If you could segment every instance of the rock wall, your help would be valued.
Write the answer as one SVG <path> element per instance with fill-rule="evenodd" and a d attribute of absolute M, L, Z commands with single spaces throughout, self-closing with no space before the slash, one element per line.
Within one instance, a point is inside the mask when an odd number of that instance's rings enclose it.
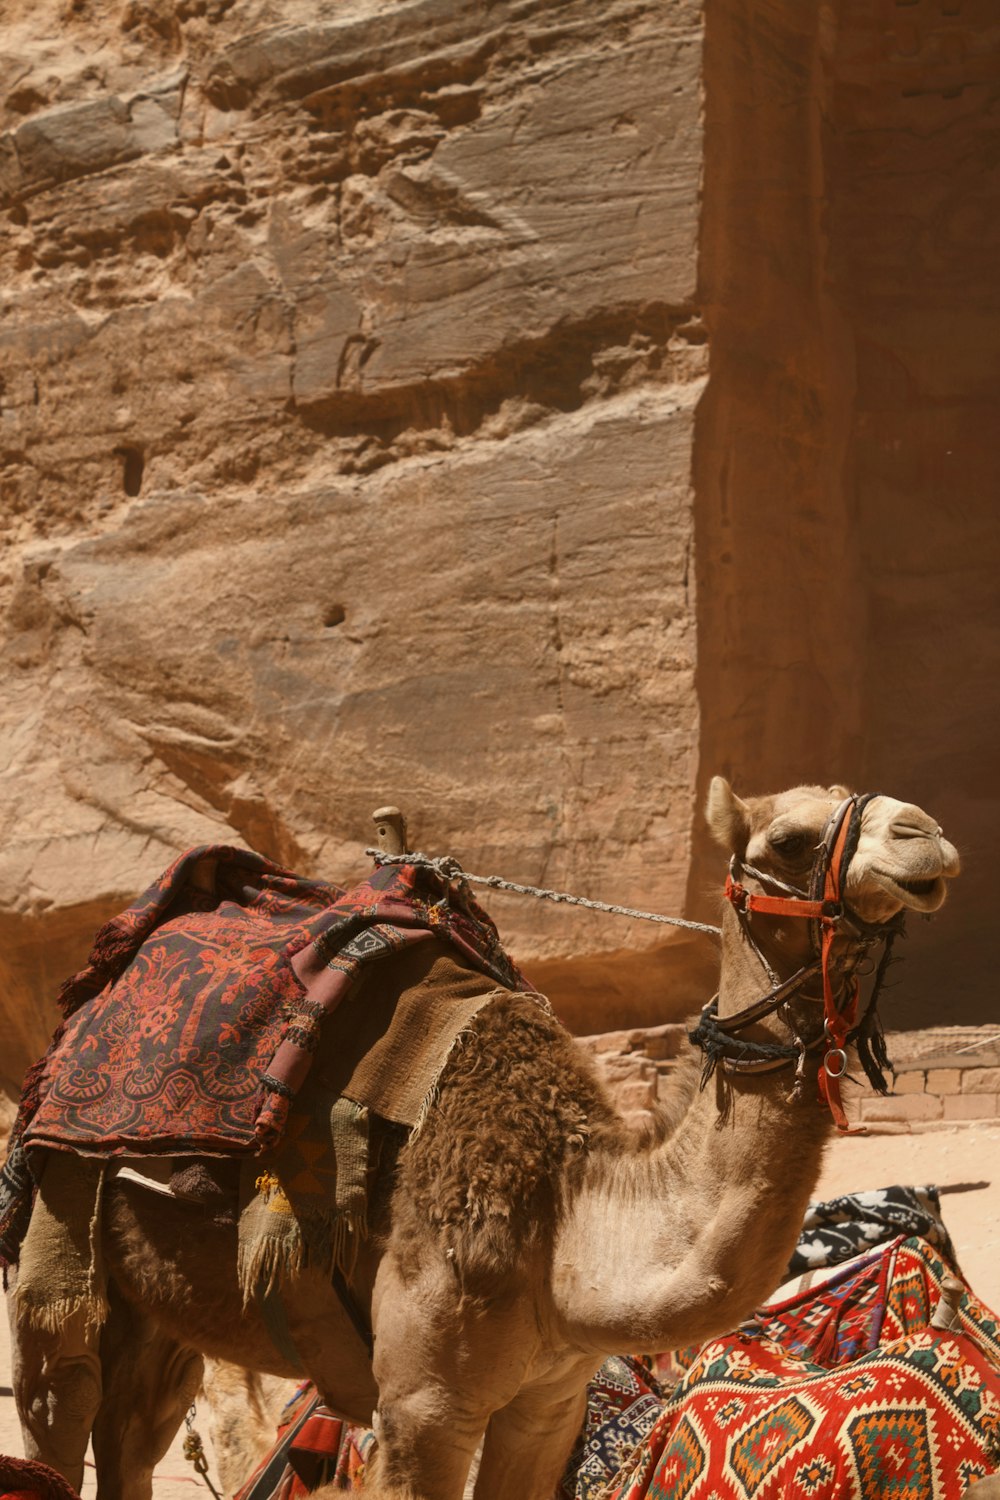
<path fill-rule="evenodd" d="M 693 421 L 708 366 L 695 297 L 701 142 L 701 10 L 696 3 L 465 3 L 252 4 L 82 0 L 68 7 L 33 3 L 5 33 L 6 129 L 0 148 L 3 284 L 4 677 L 0 715 L 6 750 L 0 892 L 8 1066 L 13 1074 L 51 1029 L 53 979 L 79 962 L 98 919 L 125 902 L 182 847 L 205 840 L 241 841 L 335 881 L 361 873 L 375 806 L 399 801 L 419 847 L 456 853 L 470 868 L 678 911 L 687 874 L 697 730 L 691 578 Z M 646 933 L 508 899 L 491 903 L 513 949 L 557 1000 L 571 989 L 583 955 L 652 945 Z M 638 965 L 610 965 L 611 999 L 656 1008 L 664 969 L 691 976 L 690 944 L 640 980 Z M 602 991 L 590 1031 L 620 1019 Z"/>
<path fill-rule="evenodd" d="M 1000 463 L 994 432 L 1000 382 L 998 363 L 1000 172 L 997 102 L 1000 23 L 986 0 L 898 0 L 875 7 L 848 0 L 815 8 L 788 1 L 717 0 L 706 8 L 705 191 L 699 300 L 709 337 L 711 378 L 698 418 L 695 505 L 701 789 L 721 767 L 748 790 L 833 777 L 914 800 L 935 813 L 963 852 L 964 878 L 932 927 L 911 923 L 898 994 L 887 996 L 886 1019 L 895 1027 L 994 1019 L 991 850 L 1000 831 L 994 745 L 1000 723 L 1000 530 L 995 522 Z M 691 909 L 710 910 L 717 858 L 696 828 L 689 896 Z"/>
<path fill-rule="evenodd" d="M 468 867 L 667 911 L 711 912 L 719 873 L 697 815 L 707 777 L 722 769 L 746 791 L 834 776 L 912 796 L 939 812 L 972 870 L 930 941 L 912 940 L 909 1019 L 975 1019 L 988 1008 L 985 863 L 998 800 L 987 780 L 996 725 L 996 458 L 989 425 L 997 394 L 995 27 L 985 0 L 906 0 L 874 10 L 857 2 L 553 0 L 318 0 L 8 0 L 1 55 L 0 594 L 3 639 L 0 894 L 0 1057 L 9 1083 L 49 1034 L 55 983 L 82 959 L 93 930 L 189 843 L 238 841 L 336 881 L 361 872 L 373 807 L 400 802 L 417 846 L 458 855 Z M 513 951 L 580 1032 L 674 1020 L 710 990 L 711 943 L 499 896 L 489 903 Z"/>
<path fill-rule="evenodd" d="M 995 1022 L 993 866 L 1000 827 L 996 747 L 1000 725 L 1000 524 L 1000 446 L 996 438 L 1000 393 L 1000 16 L 987 0 L 923 0 L 916 5 L 895 3 L 881 18 L 859 3 L 848 7 L 827 49 L 829 277 L 832 295 L 851 331 L 853 388 L 847 475 L 861 568 L 865 639 L 862 776 L 870 786 L 898 784 L 953 829 L 964 858 L 964 875 L 951 906 L 934 927 L 914 926 L 893 1023 Z"/>

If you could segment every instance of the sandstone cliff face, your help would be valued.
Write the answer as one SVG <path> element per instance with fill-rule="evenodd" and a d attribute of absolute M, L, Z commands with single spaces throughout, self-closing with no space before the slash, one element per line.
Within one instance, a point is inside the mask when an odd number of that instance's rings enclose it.
<path fill-rule="evenodd" d="M 1000 22 L 987 0 L 901 0 L 875 7 L 844 0 L 824 6 L 720 0 L 705 9 L 706 162 L 700 303 L 710 342 L 711 378 L 699 415 L 695 508 L 701 785 L 722 766 L 749 787 L 835 777 L 916 801 L 935 813 L 963 851 L 964 877 L 933 927 L 911 923 L 899 988 L 884 1008 L 893 1027 L 994 1020 L 992 847 L 1000 830 L 995 743 L 1000 717 L 998 453 L 1000 160 L 996 104 L 1000 75 Z M 716 856 L 697 835 L 689 891 L 693 908 L 714 876 Z"/>
<path fill-rule="evenodd" d="M 690 454 L 707 353 L 695 303 L 702 21 L 697 4 L 457 4 L 440 0 L 324 6 L 86 1 L 70 8 L 32 5 L 4 35 L 7 133 L 0 144 L 0 187 L 9 222 L 3 240 L 4 675 L 0 719 L 6 747 L 0 892 L 6 1021 L 20 1064 L 48 1035 L 54 979 L 76 964 L 98 919 L 128 899 L 183 846 L 209 839 L 241 842 L 336 881 L 362 872 L 372 808 L 395 799 L 407 809 L 416 845 L 456 853 L 470 868 L 679 909 L 687 872 L 696 742 Z M 573 915 L 501 901 L 490 903 L 521 961 L 550 960 L 553 994 L 572 977 L 563 960 L 653 939 Z"/>
<path fill-rule="evenodd" d="M 1 1055 L 10 1081 L 48 1037 L 55 984 L 82 959 L 93 930 L 189 843 L 241 841 L 305 870 L 346 882 L 362 871 L 374 806 L 403 804 L 416 846 L 456 854 L 468 867 L 659 909 L 711 915 L 718 871 L 696 811 L 708 776 L 721 769 L 749 791 L 834 776 L 912 796 L 940 814 L 972 870 L 907 978 L 908 1020 L 987 1015 L 988 828 L 995 825 L 995 620 L 996 186 L 995 27 L 985 0 L 804 6 L 797 0 L 611 0 L 393 0 L 282 0 L 11 0 L 1 37 L 0 444 L 3 639 L 0 894 Z M 707 942 L 497 897 L 489 903 L 516 955 L 581 1031 L 668 1021 L 709 993 L 713 956 Z"/>

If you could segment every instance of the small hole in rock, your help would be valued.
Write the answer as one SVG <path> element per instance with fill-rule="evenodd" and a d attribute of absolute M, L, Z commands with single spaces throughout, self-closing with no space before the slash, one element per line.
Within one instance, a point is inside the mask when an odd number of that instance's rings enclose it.
<path fill-rule="evenodd" d="M 323 617 L 324 626 L 331 628 L 343 623 L 346 617 L 346 611 L 343 605 L 339 604 L 331 604 L 324 610 Z"/>
<path fill-rule="evenodd" d="M 123 461 L 123 486 L 126 496 L 135 497 L 140 494 L 144 470 L 144 459 L 142 453 L 136 448 L 126 447 L 116 451 Z"/>

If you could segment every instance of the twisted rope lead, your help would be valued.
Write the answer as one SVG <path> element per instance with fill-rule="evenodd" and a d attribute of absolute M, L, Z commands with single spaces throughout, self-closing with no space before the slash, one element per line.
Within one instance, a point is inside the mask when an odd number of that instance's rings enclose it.
<path fill-rule="evenodd" d="M 420 853 L 388 854 L 381 850 L 369 848 L 364 851 L 380 865 L 414 865 L 431 870 L 445 881 L 463 881 L 517 894 L 532 896 L 612 914 L 674 926 L 718 936 L 721 931 L 719 927 L 623 906 L 600 902 L 563 892 L 511 882 L 496 875 L 488 876 L 477 875 L 465 871 L 457 861 L 449 857 L 433 858 Z"/>

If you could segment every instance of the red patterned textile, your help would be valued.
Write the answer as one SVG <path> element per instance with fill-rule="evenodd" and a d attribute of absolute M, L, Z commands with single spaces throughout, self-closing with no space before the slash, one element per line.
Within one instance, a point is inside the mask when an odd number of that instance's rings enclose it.
<path fill-rule="evenodd" d="M 974 1479 L 996 1472 L 1000 1463 L 1000 1330 L 993 1315 L 967 1290 L 961 1298 L 959 1329 L 939 1332 L 928 1324 L 940 1298 L 945 1265 L 924 1241 L 899 1239 L 821 1286 L 765 1311 L 731 1335 L 702 1346 L 652 1431 L 608 1491 L 609 1500 L 775 1500 L 792 1494 L 814 1500 L 958 1500 Z"/>
<path fill-rule="evenodd" d="M 310 922 L 324 919 L 341 893 L 320 883 L 303 881 L 258 856 L 223 847 L 195 849 L 176 862 L 133 906 L 100 929 L 88 965 L 61 988 L 60 1003 L 67 1018 L 46 1060 L 37 1107 L 24 1135 L 27 1152 L 44 1145 L 107 1154 L 167 1153 L 185 1142 L 189 1152 L 251 1150 L 256 1143 L 255 1123 L 263 1103 L 261 1085 L 302 991 L 286 955 L 288 947 L 308 941 Z M 199 889 L 189 878 L 209 860 L 214 861 L 214 894 Z"/>
<path fill-rule="evenodd" d="M 0 1455 L 0 1500 L 79 1500 L 77 1493 L 65 1479 L 47 1466 L 35 1461 Z"/>
<path fill-rule="evenodd" d="M 308 1073 L 323 1016 L 334 1010 L 365 967 L 433 934 L 447 941 L 470 963 L 508 989 L 530 988 L 504 951 L 492 921 L 473 900 L 430 869 L 408 865 L 381 867 L 350 892 L 296 875 L 253 853 L 225 846 L 204 846 L 181 856 L 134 904 L 99 930 L 88 964 L 62 987 L 59 998 L 65 1017 L 44 1057 L 29 1071 L 0 1184 L 0 1260 L 14 1263 L 31 1209 L 31 1151 L 52 1148 L 97 1155 L 255 1152 L 274 1146 L 282 1135 L 291 1102 Z"/>
<path fill-rule="evenodd" d="M 374 1441 L 371 1429 L 359 1429 L 333 1415 L 320 1401 L 312 1384 L 307 1382 L 298 1392 L 283 1413 L 275 1443 L 234 1496 L 234 1500 L 297 1500 L 325 1484 L 344 1491 L 362 1489 L 366 1458 Z"/>

